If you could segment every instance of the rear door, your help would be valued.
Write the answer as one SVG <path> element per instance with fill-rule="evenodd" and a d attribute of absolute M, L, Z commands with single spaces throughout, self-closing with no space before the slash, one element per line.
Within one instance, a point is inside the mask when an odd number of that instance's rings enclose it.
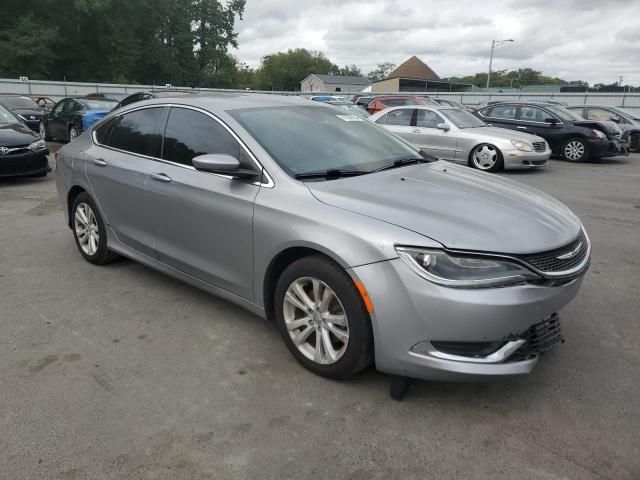
<path fill-rule="evenodd" d="M 98 145 L 94 145 L 87 151 L 86 168 L 87 176 L 93 190 L 93 195 L 106 219 L 107 223 L 121 242 L 130 247 L 150 256 L 154 255 L 153 234 L 148 201 L 145 194 L 148 172 L 153 163 L 152 157 L 160 141 L 159 130 L 165 109 L 161 107 L 137 109 L 124 114 L 102 125 L 94 132 Z"/>
<path fill-rule="evenodd" d="M 238 159 L 244 168 L 257 169 L 256 164 L 234 134 L 220 121 L 208 113 L 187 107 L 171 107 L 166 124 L 160 160 L 153 163 L 148 184 L 148 201 L 151 206 L 150 217 L 154 227 L 156 252 L 160 261 L 206 282 L 247 299 L 253 300 L 253 249 L 252 226 L 254 200 L 261 186 L 253 180 L 243 180 L 196 170 L 192 165 L 192 158 L 209 153 L 229 154 Z"/>

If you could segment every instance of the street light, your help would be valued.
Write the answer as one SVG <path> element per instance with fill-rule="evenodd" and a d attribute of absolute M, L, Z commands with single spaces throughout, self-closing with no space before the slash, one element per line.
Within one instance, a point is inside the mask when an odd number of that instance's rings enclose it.
<path fill-rule="evenodd" d="M 492 63 L 494 51 L 495 48 L 505 43 L 510 42 L 514 42 L 514 40 L 512 39 L 507 39 L 503 40 L 492 40 L 490 58 L 489 68 L 487 81 L 486 88 L 488 89 L 490 85 L 490 80 L 492 67 Z"/>

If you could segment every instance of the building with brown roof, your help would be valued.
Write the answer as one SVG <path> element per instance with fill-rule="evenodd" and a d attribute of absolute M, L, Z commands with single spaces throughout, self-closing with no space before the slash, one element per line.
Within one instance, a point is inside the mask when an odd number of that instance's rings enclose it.
<path fill-rule="evenodd" d="M 445 80 L 441 80 L 439 76 L 425 63 L 416 56 L 413 56 L 393 70 L 385 79 L 373 83 L 372 88 L 372 92 L 380 93 L 387 92 L 414 92 L 437 91 L 465 91 L 471 89 L 471 85 L 456 83 L 451 83 Z"/>

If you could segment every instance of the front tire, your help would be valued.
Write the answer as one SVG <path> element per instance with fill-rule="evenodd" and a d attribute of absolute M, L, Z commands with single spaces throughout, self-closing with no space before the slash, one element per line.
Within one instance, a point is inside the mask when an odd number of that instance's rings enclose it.
<path fill-rule="evenodd" d="M 93 199 L 86 193 L 81 193 L 75 199 L 71 210 L 72 228 L 77 247 L 83 257 L 89 262 L 96 265 L 101 265 L 109 263 L 115 260 L 119 256 L 107 249 L 107 236 L 104 222 Z"/>
<path fill-rule="evenodd" d="M 71 126 L 69 130 L 69 142 L 71 142 L 77 138 L 80 134 L 76 126 L 74 125 L 75 126 Z"/>
<path fill-rule="evenodd" d="M 574 138 L 568 140 L 562 145 L 561 150 L 561 155 L 564 160 L 569 162 L 576 163 L 580 163 L 586 161 L 589 157 L 590 152 L 584 140 L 580 138 Z"/>
<path fill-rule="evenodd" d="M 469 159 L 469 166 L 476 169 L 487 172 L 494 172 L 502 170 L 504 167 L 503 157 L 499 149 L 493 145 L 489 144 L 479 144 L 471 151 Z"/>
<path fill-rule="evenodd" d="M 369 315 L 359 292 L 350 276 L 337 264 L 324 256 L 318 255 L 301 258 L 287 267 L 278 280 L 275 293 L 275 310 L 276 322 L 287 347 L 295 358 L 307 369 L 319 375 L 330 378 L 343 379 L 354 375 L 372 363 L 373 337 Z"/>

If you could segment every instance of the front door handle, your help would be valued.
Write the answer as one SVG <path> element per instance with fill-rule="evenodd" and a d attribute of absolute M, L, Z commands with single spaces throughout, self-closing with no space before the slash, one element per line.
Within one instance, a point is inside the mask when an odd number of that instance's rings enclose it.
<path fill-rule="evenodd" d="M 163 173 L 151 173 L 150 175 L 154 180 L 162 182 L 167 183 L 171 182 L 172 180 L 169 176 Z"/>
<path fill-rule="evenodd" d="M 421 130 L 417 128 L 416 128 L 412 130 L 414 134 L 415 133 L 421 133 Z"/>
<path fill-rule="evenodd" d="M 525 126 L 516 126 L 517 129 L 521 129 L 525 130 L 528 128 Z"/>
<path fill-rule="evenodd" d="M 96 166 L 103 167 L 107 166 L 107 164 L 105 160 L 98 158 L 94 158 L 96 159 L 92 159 L 92 163 L 96 165 Z"/>

